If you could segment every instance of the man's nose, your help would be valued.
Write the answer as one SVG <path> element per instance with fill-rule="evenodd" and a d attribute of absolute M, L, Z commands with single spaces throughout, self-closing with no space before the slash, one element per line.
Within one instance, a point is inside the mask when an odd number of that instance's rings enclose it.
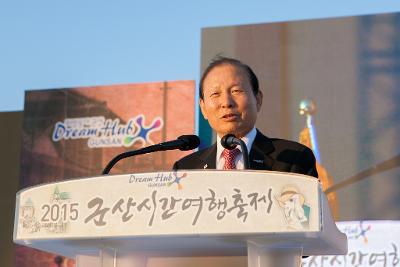
<path fill-rule="evenodd" d="M 233 107 L 235 102 L 234 101 L 234 100 L 231 94 L 229 93 L 224 93 L 226 94 L 222 94 L 221 101 L 221 107 L 228 108 Z"/>

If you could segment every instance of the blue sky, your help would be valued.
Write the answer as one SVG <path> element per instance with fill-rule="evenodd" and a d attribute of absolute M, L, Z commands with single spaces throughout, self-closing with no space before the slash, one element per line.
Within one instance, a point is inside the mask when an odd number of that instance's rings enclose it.
<path fill-rule="evenodd" d="M 191 79 L 197 80 L 200 72 L 200 52 L 201 28 L 210 27 L 334 17 L 393 12 L 400 11 L 400 0 L 340 0 L 330 1 L 292 0 L 236 1 L 217 0 L 191 1 L 107 1 L 79 0 L 10 1 L 0 0 L 0 111 L 23 110 L 24 90 L 81 86 Z"/>

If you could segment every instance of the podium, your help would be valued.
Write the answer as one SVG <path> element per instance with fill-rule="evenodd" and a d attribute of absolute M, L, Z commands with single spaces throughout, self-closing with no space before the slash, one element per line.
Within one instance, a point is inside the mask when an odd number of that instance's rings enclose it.
<path fill-rule="evenodd" d="M 14 242 L 26 246 L 76 259 L 77 267 L 144 267 L 150 257 L 248 256 L 248 267 L 287 266 L 301 266 L 301 255 L 339 255 L 347 253 L 347 239 L 344 233 L 339 232 L 331 216 L 326 198 L 317 179 L 299 174 L 250 170 L 238 171 L 203 170 L 183 171 L 173 172 L 160 172 L 102 176 L 68 180 L 26 188 L 17 193 L 14 232 Z"/>

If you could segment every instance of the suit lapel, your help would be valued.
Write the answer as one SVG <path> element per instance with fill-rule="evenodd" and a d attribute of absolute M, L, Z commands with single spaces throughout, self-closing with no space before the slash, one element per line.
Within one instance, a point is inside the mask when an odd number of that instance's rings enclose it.
<path fill-rule="evenodd" d="M 273 152 L 275 149 L 270 139 L 262 134 L 257 130 L 257 134 L 249 154 L 249 159 L 250 169 L 261 170 L 272 170 L 272 167 L 274 163 L 274 159 L 268 155 Z"/>
<path fill-rule="evenodd" d="M 214 145 L 213 145 L 204 151 L 204 152 L 199 158 L 201 162 L 200 163 L 199 169 L 216 169 L 216 160 L 217 146 L 215 142 Z"/>

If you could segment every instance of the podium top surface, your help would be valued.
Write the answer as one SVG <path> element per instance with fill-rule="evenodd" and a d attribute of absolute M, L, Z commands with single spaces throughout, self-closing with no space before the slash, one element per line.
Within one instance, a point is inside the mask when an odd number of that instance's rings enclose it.
<path fill-rule="evenodd" d="M 305 244 L 304 249 L 311 248 L 324 241 L 327 249 L 330 243 L 334 249 L 345 238 L 337 229 L 331 220 L 326 225 L 325 220 L 331 218 L 318 179 L 298 174 L 261 171 L 200 171 L 159 172 L 103 176 L 69 180 L 31 187 L 17 192 L 16 211 L 14 229 L 14 242 L 67 256 L 73 256 L 79 250 L 88 250 L 103 247 L 115 247 L 122 250 L 147 250 L 182 251 L 228 255 L 244 254 L 247 242 L 259 242 L 267 244 Z M 337 236 L 333 243 L 326 237 L 328 229 L 330 236 Z"/>

